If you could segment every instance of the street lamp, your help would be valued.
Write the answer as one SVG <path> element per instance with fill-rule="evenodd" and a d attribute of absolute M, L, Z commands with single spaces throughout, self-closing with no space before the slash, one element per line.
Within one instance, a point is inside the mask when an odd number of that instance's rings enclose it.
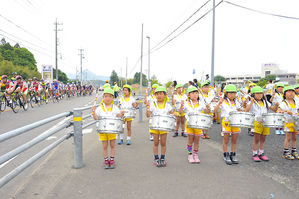
<path fill-rule="evenodd" d="M 149 36 L 145 37 L 148 39 L 148 88 L 150 89 L 151 88 L 150 75 L 150 37 Z"/>

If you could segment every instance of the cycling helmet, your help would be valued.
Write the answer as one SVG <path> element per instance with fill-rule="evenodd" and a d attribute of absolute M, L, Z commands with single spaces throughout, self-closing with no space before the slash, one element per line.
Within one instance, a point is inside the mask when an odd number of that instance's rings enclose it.
<path fill-rule="evenodd" d="M 17 75 L 17 72 L 13 72 L 12 75 Z"/>
<path fill-rule="evenodd" d="M 1 79 L 7 79 L 7 75 L 3 75 L 2 74 Z"/>
<path fill-rule="evenodd" d="M 20 76 L 16 76 L 16 80 L 22 79 L 22 77 Z"/>
<path fill-rule="evenodd" d="M 33 77 L 33 80 L 37 80 L 37 78 L 35 77 Z"/>

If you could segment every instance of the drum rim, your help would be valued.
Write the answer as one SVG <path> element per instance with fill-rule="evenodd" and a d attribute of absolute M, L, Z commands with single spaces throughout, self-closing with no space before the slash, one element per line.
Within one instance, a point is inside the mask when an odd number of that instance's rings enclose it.
<path fill-rule="evenodd" d="M 229 113 L 230 117 L 232 114 L 241 114 L 248 115 L 255 116 L 255 114 L 250 112 L 237 111 L 233 111 Z"/>
<path fill-rule="evenodd" d="M 187 115 L 189 116 L 187 117 L 192 116 L 198 115 L 206 117 L 212 118 L 214 117 L 208 114 L 202 113 L 195 113 L 193 112 Z"/>
<path fill-rule="evenodd" d="M 263 118 L 265 116 L 282 116 L 283 118 L 284 114 L 280 113 L 264 113 L 262 114 Z"/>

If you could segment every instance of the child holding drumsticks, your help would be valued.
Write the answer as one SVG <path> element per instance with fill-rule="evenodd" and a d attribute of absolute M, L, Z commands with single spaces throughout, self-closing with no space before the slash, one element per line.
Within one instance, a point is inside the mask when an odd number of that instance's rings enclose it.
<path fill-rule="evenodd" d="M 201 111 L 205 111 L 203 112 L 208 113 L 210 112 L 209 107 L 209 105 L 205 105 L 202 101 L 199 100 L 199 92 L 197 88 L 193 86 L 192 86 L 187 89 L 188 94 L 188 98 L 186 102 L 186 104 L 183 100 L 182 103 L 179 113 L 181 114 L 185 112 L 188 118 L 188 114 L 193 113 L 201 113 Z M 202 134 L 202 129 L 188 128 L 187 125 L 188 125 L 186 122 L 186 133 L 188 136 L 187 148 L 188 152 L 188 159 L 189 163 L 200 163 L 200 161 L 198 157 L 199 143 L 200 137 Z M 194 144 L 194 150 L 192 154 L 192 148 Z"/>
<path fill-rule="evenodd" d="M 174 111 L 172 107 L 168 102 L 167 104 L 168 98 L 166 91 L 166 88 L 162 86 L 158 86 L 155 91 L 155 93 L 156 101 L 154 101 L 150 104 L 147 100 L 146 106 L 147 106 L 146 112 L 146 116 L 149 117 L 153 114 L 165 114 L 163 115 L 171 114 L 178 116 L 177 115 Z M 154 163 L 156 167 L 164 167 L 168 164 L 167 163 L 165 159 L 166 147 L 167 132 L 165 131 L 151 130 L 151 132 L 153 135 L 153 142 L 154 140 L 153 147 L 154 159 Z M 160 141 L 161 149 L 161 156 L 159 160 L 159 157 L 158 153 L 159 147 L 159 143 Z"/>
<path fill-rule="evenodd" d="M 241 105 L 236 99 L 236 94 L 237 90 L 235 85 L 230 84 L 225 86 L 224 91 L 224 98 L 221 98 L 218 104 L 215 108 L 215 113 L 220 107 L 221 111 L 221 114 L 223 118 L 222 123 L 222 131 L 224 135 L 223 138 L 223 148 L 224 160 L 227 165 L 238 164 L 238 160 L 236 158 L 236 152 L 238 135 L 241 131 L 241 129 L 240 128 L 232 127 L 230 126 L 227 118 L 229 117 L 229 113 L 235 111 L 241 111 Z M 230 153 L 228 152 L 229 134 L 231 134 L 231 151 Z"/>
<path fill-rule="evenodd" d="M 284 100 L 279 106 L 278 112 L 283 113 L 284 113 L 285 119 L 285 126 L 284 130 L 286 134 L 286 137 L 284 143 L 284 151 L 282 157 L 289 160 L 298 159 L 299 159 L 299 156 L 296 148 L 296 144 L 297 134 L 295 128 L 294 116 L 299 114 L 299 106 L 294 99 L 295 95 L 295 91 L 293 87 L 291 86 L 285 86 L 283 90 L 283 96 Z M 292 140 L 292 149 L 290 154 L 289 150 L 289 145 Z"/>
<path fill-rule="evenodd" d="M 266 136 L 270 134 L 270 129 L 266 127 L 263 126 L 262 114 L 266 114 L 267 113 L 269 108 L 275 112 L 276 111 L 278 107 L 271 106 L 271 105 L 266 99 L 263 93 L 264 91 L 260 86 L 256 86 L 251 89 L 252 96 L 245 109 L 246 112 L 250 112 L 255 114 L 254 128 L 252 130 L 253 134 L 254 132 L 254 137 L 252 145 L 253 154 L 252 159 L 256 162 L 260 162 L 261 160 L 266 161 L 270 160 L 269 159 L 264 153 L 264 146 L 266 138 Z M 258 151 L 258 144 L 260 145 L 259 148 L 259 154 Z"/>
<path fill-rule="evenodd" d="M 99 107 L 93 106 L 92 109 L 92 115 L 95 120 L 98 120 L 100 116 L 105 116 L 122 117 L 124 113 L 124 111 L 120 111 L 118 107 L 117 106 L 113 104 L 114 96 L 114 91 L 110 88 L 105 88 L 103 94 L 103 99 L 101 102 Z M 112 133 L 103 133 L 99 132 L 99 136 L 101 141 L 102 141 L 102 151 L 104 158 L 104 165 L 105 169 L 111 168 L 112 170 L 115 166 L 114 160 L 116 149 L 116 133 L 110 132 Z M 108 146 L 110 142 L 110 160 L 108 157 Z"/>
<path fill-rule="evenodd" d="M 132 109 L 137 107 L 138 105 L 138 104 L 132 95 L 132 89 L 130 85 L 124 85 L 123 88 L 123 97 L 121 97 L 119 107 L 122 109 Z M 134 118 L 126 118 L 124 119 L 127 124 L 127 139 L 126 143 L 127 145 L 131 145 L 132 124 L 133 119 Z M 120 137 L 119 140 L 118 144 L 120 145 L 123 144 L 123 133 L 122 133 L 118 136 Z"/>

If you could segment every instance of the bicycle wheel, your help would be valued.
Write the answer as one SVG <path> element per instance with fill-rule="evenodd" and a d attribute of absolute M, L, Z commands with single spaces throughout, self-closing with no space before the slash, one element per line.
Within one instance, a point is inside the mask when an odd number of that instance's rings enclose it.
<path fill-rule="evenodd" d="M 45 102 L 44 98 L 45 100 L 45 95 L 43 91 L 40 95 L 40 103 L 41 105 Z"/>
<path fill-rule="evenodd" d="M 35 100 L 35 96 L 33 94 L 30 98 L 29 102 L 31 107 L 33 108 L 34 106 Z"/>
<path fill-rule="evenodd" d="M 18 99 L 15 99 L 15 96 L 12 100 L 12 102 L 11 107 L 14 113 L 18 113 L 20 109 L 20 104 Z"/>
<path fill-rule="evenodd" d="M 23 97 L 20 97 L 19 99 L 20 105 L 24 110 L 25 111 L 29 110 L 28 109 L 28 105 L 29 104 L 25 105 L 25 99 L 24 101 Z"/>
<path fill-rule="evenodd" d="M 5 96 L 1 96 L 0 99 L 0 111 L 3 112 L 6 108 L 6 101 Z"/>
<path fill-rule="evenodd" d="M 41 105 L 41 101 L 40 99 L 39 101 L 37 96 L 35 96 L 35 103 L 39 106 Z"/>

